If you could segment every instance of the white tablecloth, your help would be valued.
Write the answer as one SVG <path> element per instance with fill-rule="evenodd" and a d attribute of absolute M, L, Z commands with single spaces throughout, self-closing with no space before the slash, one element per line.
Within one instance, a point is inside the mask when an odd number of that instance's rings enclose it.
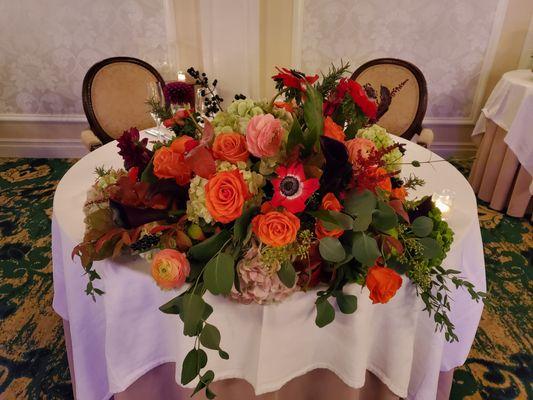
<path fill-rule="evenodd" d="M 226 362 L 211 351 L 208 367 L 215 371 L 217 378 L 243 378 L 252 384 L 257 394 L 276 390 L 291 379 L 316 368 L 327 368 L 334 372 L 347 384 L 355 388 L 363 386 L 366 369 L 374 373 L 397 395 L 411 399 L 434 399 L 439 373 L 463 364 L 469 352 L 482 312 L 482 305 L 471 301 L 464 291 L 455 292 L 451 318 L 456 325 L 460 343 L 445 343 L 442 333 L 434 333 L 434 322 L 422 311 L 423 305 L 411 284 L 404 278 L 404 283 L 394 298 L 386 305 L 371 305 L 366 288 L 352 284 L 350 291 L 358 296 L 358 311 L 350 316 L 337 313 L 335 322 L 322 329 L 315 326 L 314 292 L 298 293 L 278 306 L 241 305 L 219 297 L 206 299 L 215 307 L 209 321 L 220 329 L 222 336 L 221 346 L 231 355 Z M 121 161 L 113 142 L 85 156 L 68 171 L 59 184 L 55 196 L 52 222 L 54 290 L 53 307 L 60 316 L 70 322 L 73 351 L 73 368 L 76 375 L 77 400 L 101 400 L 123 390 L 150 369 L 165 362 L 178 362 L 177 375 L 179 380 L 181 362 L 192 346 L 192 341 L 182 335 L 179 318 L 159 312 L 158 307 L 177 294 L 160 291 L 149 275 L 149 265 L 140 258 L 126 257 L 119 260 L 98 262 L 95 266 L 103 279 L 97 283 L 106 293 L 95 302 L 83 293 L 87 279 L 78 261 L 70 258 L 71 250 L 82 238 L 84 228 L 82 209 L 87 190 L 93 181 L 95 167 L 100 165 L 120 167 Z M 416 195 L 430 194 L 445 188 L 456 191 L 455 206 L 448 219 L 455 233 L 455 240 L 445 265 L 462 271 L 462 275 L 475 284 L 478 290 L 485 290 L 485 276 L 482 244 L 477 216 L 476 199 L 468 183 L 455 168 L 445 161 L 419 167 L 404 166 L 404 175 L 414 172 L 427 183 Z M 441 159 L 436 155 L 409 141 L 406 159 L 423 161 Z"/>
<path fill-rule="evenodd" d="M 486 131 L 486 120 L 490 119 L 507 132 L 504 141 L 517 157 L 520 164 L 533 176 L 533 72 L 529 70 L 516 70 L 505 73 L 492 92 L 485 105 L 473 131 L 472 135 L 476 136 Z"/>

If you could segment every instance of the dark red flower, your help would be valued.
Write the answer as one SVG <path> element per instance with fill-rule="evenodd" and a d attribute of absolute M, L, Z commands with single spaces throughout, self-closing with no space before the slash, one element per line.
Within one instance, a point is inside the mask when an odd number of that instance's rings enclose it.
<path fill-rule="evenodd" d="M 165 97 L 166 102 L 172 104 L 189 104 L 194 107 L 194 85 L 188 83 L 176 81 L 167 83 L 163 88 L 163 92 Z"/>
<path fill-rule="evenodd" d="M 310 76 L 306 76 L 302 73 L 294 70 L 290 70 L 286 68 L 275 67 L 280 72 L 271 78 L 278 83 L 281 83 L 283 87 L 292 88 L 305 91 L 306 83 L 311 85 L 315 83 L 318 79 L 318 75 Z"/>
<path fill-rule="evenodd" d="M 305 201 L 319 188 L 319 180 L 316 178 L 306 179 L 303 164 L 294 163 L 288 167 L 280 166 L 276 169 L 276 173 L 280 178 L 272 179 L 272 183 L 274 187 L 274 195 L 271 201 L 272 207 L 277 207 L 282 206 L 292 213 L 297 213 L 305 210 Z"/>
<path fill-rule="evenodd" d="M 130 128 L 130 130 L 124 132 L 117 140 L 118 141 L 117 145 L 120 149 L 119 154 L 123 157 L 125 169 L 128 170 L 133 167 L 138 167 L 140 171 L 144 170 L 152 157 L 152 152 L 146 148 L 148 141 L 148 137 L 140 140 L 140 134 L 137 128 Z"/>

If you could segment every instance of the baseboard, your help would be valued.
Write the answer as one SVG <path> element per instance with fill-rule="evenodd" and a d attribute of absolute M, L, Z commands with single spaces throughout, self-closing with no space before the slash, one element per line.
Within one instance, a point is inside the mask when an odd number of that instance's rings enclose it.
<path fill-rule="evenodd" d="M 442 157 L 447 159 L 451 157 L 471 157 L 475 156 L 477 149 L 476 145 L 471 142 L 442 142 L 438 141 L 431 144 L 430 150 L 436 153 Z"/>
<path fill-rule="evenodd" d="M 0 157 L 14 157 L 37 158 L 80 158 L 89 153 L 79 139 L 55 139 L 17 138 L 0 138 Z"/>

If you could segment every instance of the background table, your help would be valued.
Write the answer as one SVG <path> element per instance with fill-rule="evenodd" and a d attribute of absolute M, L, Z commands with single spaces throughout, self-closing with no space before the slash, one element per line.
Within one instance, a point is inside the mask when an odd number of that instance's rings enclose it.
<path fill-rule="evenodd" d="M 482 304 L 473 302 L 465 291 L 452 291 L 453 301 L 451 315 L 461 342 L 450 344 L 445 342 L 442 333 L 434 333 L 434 322 L 428 316 L 412 285 L 404 278 L 403 286 L 387 305 L 372 305 L 368 297 L 368 289 L 353 284 L 347 289 L 358 297 L 358 311 L 351 315 L 337 314 L 334 322 L 323 329 L 315 326 L 314 291 L 297 293 L 281 304 L 267 306 L 238 304 L 220 297 L 207 297 L 215 310 L 209 320 L 222 331 L 221 345 L 231 356 L 226 362 L 211 352 L 208 367 L 214 370 L 218 379 L 240 378 L 220 386 L 230 394 L 232 386 L 247 387 L 248 393 L 273 399 L 299 382 L 313 382 L 317 388 L 330 384 L 346 393 L 335 398 L 355 398 L 362 394 L 352 389 L 363 387 L 370 371 L 396 395 L 413 399 L 435 399 L 440 371 L 448 371 L 464 363 L 472 343 L 482 311 Z M 94 180 L 95 166 L 122 167 L 115 143 L 110 143 L 89 154 L 73 166 L 62 179 L 55 194 L 52 225 L 54 289 L 54 309 L 66 321 L 71 338 L 71 372 L 75 376 L 77 400 L 101 400 L 124 391 L 142 376 L 156 388 L 157 378 L 152 373 L 157 366 L 167 380 L 175 372 L 164 363 L 177 362 L 178 378 L 182 359 L 192 346 L 192 339 L 182 336 L 179 318 L 159 312 L 158 307 L 177 294 L 158 290 L 149 273 L 149 265 L 139 257 L 127 257 L 95 263 L 95 267 L 102 277 L 98 284 L 106 293 L 95 302 L 84 294 L 86 278 L 78 261 L 70 258 L 71 250 L 82 238 L 84 229 L 82 208 L 87 190 Z M 426 184 L 416 195 L 431 194 L 445 188 L 454 190 L 457 195 L 448 219 L 456 238 L 444 266 L 462 270 L 462 275 L 475 284 L 478 290 L 485 290 L 485 272 L 475 196 L 468 183 L 454 167 L 420 146 L 407 142 L 406 160 L 438 161 L 420 168 L 404 165 L 403 176 L 415 172 Z M 173 381 L 168 390 L 175 395 L 177 386 Z"/>
<path fill-rule="evenodd" d="M 469 179 L 470 183 L 480 199 L 490 203 L 490 207 L 497 210 L 502 210 L 508 206 L 507 214 L 516 217 L 522 217 L 528 210 L 533 192 L 532 176 L 533 172 L 533 72 L 529 70 L 516 70 L 504 74 L 494 89 L 483 109 L 472 134 L 474 136 L 483 135 Z"/>

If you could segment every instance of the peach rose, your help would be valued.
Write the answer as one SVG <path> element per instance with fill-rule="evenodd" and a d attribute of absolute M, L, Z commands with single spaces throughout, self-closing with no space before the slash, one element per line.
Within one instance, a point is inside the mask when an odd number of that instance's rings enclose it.
<path fill-rule="evenodd" d="M 194 146 L 193 143 L 196 144 L 196 140 L 189 136 L 185 135 L 179 137 L 174 140 L 173 141 L 170 147 L 173 151 L 178 153 L 183 154 L 187 151 L 190 150 L 190 147 Z"/>
<path fill-rule="evenodd" d="M 402 284 L 402 279 L 400 275 L 390 268 L 375 265 L 368 270 L 365 284 L 370 292 L 370 298 L 374 304 L 377 303 L 387 303 L 396 293 Z"/>
<path fill-rule="evenodd" d="M 249 152 L 257 157 L 270 157 L 275 155 L 279 150 L 283 138 L 284 132 L 280 121 L 270 114 L 263 115 L 257 115 L 250 119 L 246 131 L 246 141 Z"/>
<path fill-rule="evenodd" d="M 359 157 L 361 157 L 364 159 L 368 158 L 370 152 L 376 149 L 375 144 L 371 140 L 364 138 L 356 138 L 346 142 L 348 152 L 349 160 L 352 164 L 356 163 Z"/>
<path fill-rule="evenodd" d="M 318 239 L 321 239 L 326 236 L 339 238 L 344 233 L 344 229 L 335 229 L 329 230 L 324 227 L 322 221 L 317 220 L 315 227 L 315 234 Z M 343 208 L 339 201 L 333 193 L 327 193 L 322 200 L 321 207 L 323 210 L 336 211 L 341 211 Z"/>
<path fill-rule="evenodd" d="M 162 179 L 175 179 L 178 185 L 185 185 L 190 181 L 192 172 L 185 162 L 184 155 L 167 147 L 162 147 L 156 151 L 153 161 L 154 171 L 155 176 Z"/>
<path fill-rule="evenodd" d="M 230 171 L 219 172 L 209 179 L 205 187 L 206 203 L 207 210 L 216 221 L 223 223 L 228 223 L 235 220 L 241 215 L 245 201 L 250 197 L 250 193 L 241 173 L 238 169 Z"/>
<path fill-rule="evenodd" d="M 246 145 L 246 138 L 241 134 L 234 132 L 220 133 L 215 139 L 212 148 L 214 157 L 217 159 L 224 160 L 234 163 L 241 161 L 245 161 L 248 159 L 249 155 Z"/>
<path fill-rule="evenodd" d="M 300 219 L 288 211 L 284 210 L 282 211 L 270 211 L 265 214 L 260 214 L 254 217 L 252 221 L 252 229 L 255 235 L 264 243 L 273 247 L 280 247 L 291 243 L 296 240 L 297 233 L 300 227 Z"/>
<path fill-rule="evenodd" d="M 152 260 L 151 271 L 152 276 L 158 285 L 160 287 L 164 290 L 168 290 L 181 287 L 185 282 L 186 279 L 190 272 L 190 265 L 184 253 L 171 249 L 165 249 L 158 252 Z"/>
<path fill-rule="evenodd" d="M 338 141 L 343 142 L 345 141 L 345 134 L 341 126 L 340 126 L 334 122 L 332 118 L 328 116 L 328 117 L 325 118 L 324 123 L 324 136 L 334 139 Z"/>

